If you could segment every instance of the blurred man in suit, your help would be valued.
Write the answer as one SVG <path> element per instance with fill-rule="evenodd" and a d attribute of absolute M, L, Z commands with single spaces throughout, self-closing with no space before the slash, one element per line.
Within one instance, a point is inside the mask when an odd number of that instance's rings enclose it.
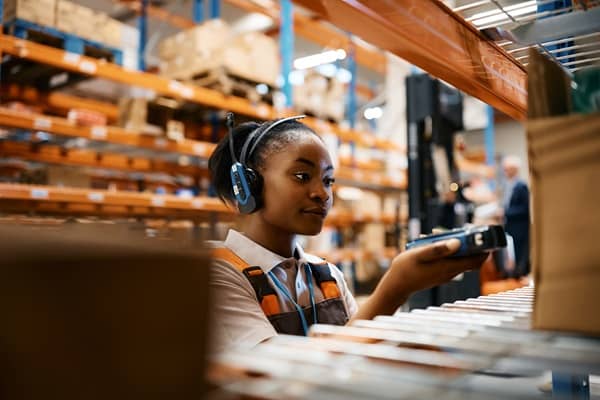
<path fill-rule="evenodd" d="M 529 223 L 530 219 L 529 202 L 529 191 L 527 185 L 523 180 L 519 178 L 519 172 L 521 165 L 520 159 L 514 156 L 508 156 L 503 159 L 502 165 L 506 179 L 506 183 L 503 200 L 505 229 L 513 238 L 514 242 L 516 265 L 514 273 L 515 277 L 523 276 L 528 274 L 530 270 L 529 259 Z"/>

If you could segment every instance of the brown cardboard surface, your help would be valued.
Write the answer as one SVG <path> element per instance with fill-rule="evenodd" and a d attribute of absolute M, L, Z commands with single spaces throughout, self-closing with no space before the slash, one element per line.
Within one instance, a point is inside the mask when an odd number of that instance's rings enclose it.
<path fill-rule="evenodd" d="M 0 398 L 90 399 L 163 399 L 168 392 L 168 397 L 190 399 L 203 398 L 203 372 L 208 320 L 208 257 L 201 251 L 184 248 L 176 243 L 141 238 L 140 230 L 135 231 L 128 227 L 94 225 L 44 227 L 0 226 L 0 282 L 2 326 L 2 339 L 0 343 Z"/>
<path fill-rule="evenodd" d="M 528 122 L 527 128 L 530 156 L 533 207 L 533 220 L 532 233 L 534 246 L 532 257 L 537 290 L 533 325 L 537 328 L 571 331 L 600 335 L 600 314 L 596 308 L 600 300 L 600 222 L 600 136 L 600 115 L 571 115 L 563 117 L 547 118 Z"/>
<path fill-rule="evenodd" d="M 528 119 L 539 118 L 568 114 L 571 109 L 570 80 L 561 67 L 548 59 L 546 55 L 542 55 L 536 49 L 532 48 L 529 51 L 529 63 L 527 67 L 528 79 Z"/>
<path fill-rule="evenodd" d="M 528 78 L 528 110 L 527 135 L 531 182 L 532 206 L 531 251 L 532 268 L 536 285 L 536 296 L 532 326 L 538 328 L 578 332 L 590 334 L 600 334 L 600 313 L 597 309 L 600 299 L 600 205 L 600 114 L 584 115 L 568 115 L 571 110 L 570 79 L 559 66 L 532 48 L 529 53 Z"/>
<path fill-rule="evenodd" d="M 596 271 L 591 271 L 586 274 L 569 277 L 565 273 L 562 279 L 547 280 L 536 288 L 536 300 L 534 318 L 534 328 L 585 333 L 595 335 L 600 335 L 600 325 L 598 316 L 599 312 L 597 306 L 600 302 L 600 293 L 598 289 L 600 284 L 600 273 Z M 569 263 L 564 263 L 563 267 L 567 272 L 569 269 Z"/>

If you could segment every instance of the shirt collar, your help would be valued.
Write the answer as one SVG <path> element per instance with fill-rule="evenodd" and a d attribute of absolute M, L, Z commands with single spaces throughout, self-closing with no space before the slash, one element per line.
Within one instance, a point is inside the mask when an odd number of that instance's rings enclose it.
<path fill-rule="evenodd" d="M 266 273 L 273 269 L 276 266 L 289 259 L 281 256 L 265 248 L 247 237 L 241 233 L 234 230 L 230 229 L 224 242 L 225 246 L 234 252 L 234 253 L 251 266 L 258 266 Z"/>

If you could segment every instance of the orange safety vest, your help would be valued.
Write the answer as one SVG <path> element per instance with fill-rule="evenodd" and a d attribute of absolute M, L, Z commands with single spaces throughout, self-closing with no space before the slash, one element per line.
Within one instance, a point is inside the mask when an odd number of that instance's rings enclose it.
<path fill-rule="evenodd" d="M 270 317 L 281 313 L 281 310 L 276 292 L 270 284 L 267 277 L 259 266 L 251 266 L 228 248 L 216 248 L 211 250 L 213 258 L 225 261 L 233 266 L 247 278 L 256 292 L 258 302 L 266 316 Z M 323 295 L 325 300 L 341 298 L 341 292 L 335 279 L 332 276 L 329 266 L 326 262 L 323 264 L 310 264 L 313 275 Z"/>

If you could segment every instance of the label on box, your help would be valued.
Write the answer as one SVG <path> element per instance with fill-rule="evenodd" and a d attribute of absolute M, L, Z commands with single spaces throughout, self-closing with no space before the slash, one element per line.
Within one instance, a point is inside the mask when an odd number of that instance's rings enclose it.
<path fill-rule="evenodd" d="M 100 126 L 93 126 L 90 131 L 90 138 L 98 140 L 102 140 L 107 138 L 107 131 L 106 127 Z"/>
<path fill-rule="evenodd" d="M 155 147 L 160 148 L 164 148 L 167 146 L 168 142 L 166 139 L 162 138 L 156 138 L 154 141 L 154 143 Z"/>
<path fill-rule="evenodd" d="M 199 209 L 202 209 L 204 206 L 204 202 L 200 199 L 193 199 L 191 202 L 192 207 Z"/>
<path fill-rule="evenodd" d="M 258 115 L 263 118 L 268 118 L 270 114 L 270 110 L 268 106 L 264 105 L 260 104 L 262 105 L 257 106 L 256 109 Z"/>
<path fill-rule="evenodd" d="M 206 151 L 206 145 L 202 143 L 195 143 L 193 146 L 193 152 L 196 154 L 200 155 L 204 155 Z"/>
<path fill-rule="evenodd" d="M 152 196 L 151 201 L 152 206 L 159 207 L 164 207 L 165 205 L 165 199 L 160 197 L 153 197 Z"/>
<path fill-rule="evenodd" d="M 90 74 L 95 74 L 97 67 L 95 62 L 84 60 L 79 65 L 79 70 L 85 73 Z"/>
<path fill-rule="evenodd" d="M 51 128 L 52 125 L 52 121 L 46 118 L 35 118 L 34 121 L 33 125 L 35 129 L 47 129 Z"/>
<path fill-rule="evenodd" d="M 66 51 L 63 57 L 63 61 L 70 64 L 77 65 L 80 59 L 80 55 L 75 53 L 67 52 Z"/>
<path fill-rule="evenodd" d="M 90 201 L 97 202 L 103 202 L 104 200 L 104 194 L 96 192 L 92 192 L 88 194 L 88 198 Z"/>
<path fill-rule="evenodd" d="M 194 89 L 188 86 L 183 86 L 181 90 L 181 93 L 182 97 L 187 98 L 192 98 L 194 94 Z"/>
<path fill-rule="evenodd" d="M 48 199 L 49 195 L 48 191 L 44 189 L 31 189 L 30 194 L 30 198 L 35 199 Z"/>

